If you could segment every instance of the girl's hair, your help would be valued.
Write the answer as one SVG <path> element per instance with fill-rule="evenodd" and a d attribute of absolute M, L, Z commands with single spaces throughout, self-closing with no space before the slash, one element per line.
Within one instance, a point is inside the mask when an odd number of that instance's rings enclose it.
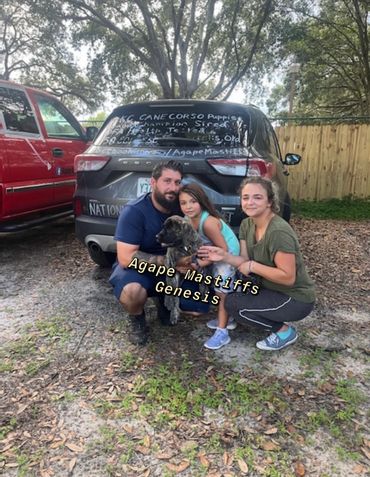
<path fill-rule="evenodd" d="M 210 201 L 208 197 L 202 187 L 195 183 L 190 183 L 182 185 L 179 191 L 179 197 L 181 193 L 186 193 L 192 196 L 200 205 L 202 209 L 207 211 L 211 216 L 218 218 L 222 218 L 221 215 Z"/>
<path fill-rule="evenodd" d="M 244 179 L 240 185 L 239 190 L 239 195 L 241 195 L 243 188 L 248 184 L 258 184 L 262 186 L 266 191 L 268 200 L 271 204 L 271 209 L 274 213 L 278 213 L 280 209 L 278 189 L 277 185 L 270 180 L 259 176 L 253 177 L 248 177 Z"/>

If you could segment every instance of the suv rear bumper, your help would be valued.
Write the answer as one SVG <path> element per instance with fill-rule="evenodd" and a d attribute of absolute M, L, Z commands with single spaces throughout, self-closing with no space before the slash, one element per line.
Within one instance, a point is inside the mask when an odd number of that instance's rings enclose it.
<path fill-rule="evenodd" d="M 86 246 L 89 247 L 89 244 L 94 243 L 100 247 L 102 251 L 116 253 L 116 242 L 113 237 L 114 237 L 117 221 L 117 219 L 102 218 L 90 216 L 82 215 L 75 218 L 75 230 L 77 238 Z"/>

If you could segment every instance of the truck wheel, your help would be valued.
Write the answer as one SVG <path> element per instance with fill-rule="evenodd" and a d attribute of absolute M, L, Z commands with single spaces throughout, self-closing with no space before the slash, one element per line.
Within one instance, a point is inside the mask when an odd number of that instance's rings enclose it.
<path fill-rule="evenodd" d="M 289 194 L 287 193 L 285 197 L 284 202 L 282 205 L 283 207 L 282 214 L 282 218 L 288 222 L 289 223 L 291 216 L 291 200 Z"/>

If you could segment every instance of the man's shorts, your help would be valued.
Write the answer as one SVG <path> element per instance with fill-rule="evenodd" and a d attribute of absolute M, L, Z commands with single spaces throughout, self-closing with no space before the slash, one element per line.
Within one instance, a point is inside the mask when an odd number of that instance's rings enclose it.
<path fill-rule="evenodd" d="M 117 264 L 115 264 L 109 280 L 114 289 L 114 294 L 119 301 L 123 288 L 130 283 L 138 283 L 147 291 L 148 297 L 151 297 L 161 295 L 155 290 L 156 284 L 160 281 L 165 281 L 163 276 L 156 277 L 155 275 L 148 273 L 140 273 L 134 269 L 123 268 Z M 180 308 L 185 311 L 193 311 L 201 313 L 206 313 L 209 309 L 209 303 L 204 303 L 200 301 L 195 301 L 190 298 L 186 299 L 180 296 Z M 198 284 L 188 281 L 184 281 L 180 286 L 186 289 L 191 289 L 193 292 L 198 290 Z"/>

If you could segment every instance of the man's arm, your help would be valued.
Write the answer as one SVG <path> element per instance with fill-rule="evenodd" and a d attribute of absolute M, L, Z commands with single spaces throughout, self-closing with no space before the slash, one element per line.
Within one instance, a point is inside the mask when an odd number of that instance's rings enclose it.
<path fill-rule="evenodd" d="M 129 265 L 133 258 L 137 258 L 139 261 L 144 261 L 148 263 L 153 263 L 157 265 L 160 265 L 164 263 L 164 256 L 158 255 L 154 255 L 140 251 L 139 249 L 139 245 L 134 245 L 119 241 L 117 241 L 117 256 L 118 262 L 121 266 L 125 268 Z"/>

